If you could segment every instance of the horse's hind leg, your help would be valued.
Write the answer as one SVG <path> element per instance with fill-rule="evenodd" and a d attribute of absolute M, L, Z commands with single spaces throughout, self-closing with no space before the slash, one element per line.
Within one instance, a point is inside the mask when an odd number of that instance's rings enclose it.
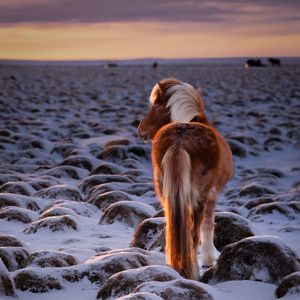
<path fill-rule="evenodd" d="M 212 266 L 215 260 L 214 251 L 215 249 L 213 241 L 214 233 L 214 213 L 215 205 L 217 194 L 216 189 L 212 188 L 208 195 L 207 199 L 204 203 L 204 208 L 202 221 L 201 226 L 201 257 L 203 266 Z"/>
<path fill-rule="evenodd" d="M 195 256 L 194 260 L 196 268 L 195 269 L 194 279 L 197 280 L 198 280 L 200 276 L 199 273 L 199 267 L 198 263 L 197 252 L 200 240 L 200 226 L 202 218 L 203 208 L 202 203 L 196 208 L 194 208 L 193 215 L 193 240 L 194 252 Z"/>

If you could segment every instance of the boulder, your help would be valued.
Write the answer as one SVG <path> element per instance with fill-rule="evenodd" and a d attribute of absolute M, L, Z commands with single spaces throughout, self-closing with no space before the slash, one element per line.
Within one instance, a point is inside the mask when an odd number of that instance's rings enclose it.
<path fill-rule="evenodd" d="M 24 247 L 25 245 L 20 239 L 12 235 L 8 235 L 0 234 L 0 247 Z"/>
<path fill-rule="evenodd" d="M 217 212 L 215 215 L 215 221 L 214 240 L 214 244 L 218 251 L 222 251 L 226 245 L 234 243 L 243 239 L 247 237 L 254 236 L 254 233 L 251 228 L 251 223 L 246 219 L 234 213 L 226 212 Z"/>
<path fill-rule="evenodd" d="M 151 217 L 156 214 L 156 210 L 150 205 L 134 201 L 120 201 L 113 204 L 106 208 L 102 217 L 99 223 L 102 224 L 111 224 L 117 221 L 121 222 L 129 226 L 134 227 L 139 224 L 143 220 Z"/>
<path fill-rule="evenodd" d="M 130 246 L 133 247 L 138 247 L 147 250 L 158 250 L 164 253 L 165 249 L 165 224 L 166 222 L 164 217 L 157 217 L 153 218 L 149 218 L 142 221 L 138 226 L 134 234 L 134 236 Z"/>
<path fill-rule="evenodd" d="M 54 275 L 50 274 L 48 270 L 45 271 L 41 269 L 35 268 L 37 269 L 30 269 L 26 268 L 26 269 L 20 271 L 15 275 L 14 280 L 16 288 L 22 291 L 28 291 L 34 293 L 44 293 L 54 289 L 56 290 L 60 290 L 63 288 L 58 277 Z"/>
<path fill-rule="evenodd" d="M 273 202 L 259 205 L 251 210 L 250 211 L 248 217 L 251 221 L 259 220 L 264 215 L 269 215 L 274 213 L 275 212 L 280 214 L 285 217 L 289 220 L 292 221 L 292 220 L 296 220 L 300 212 L 300 202 L 298 201 L 293 201 L 291 202 Z"/>
<path fill-rule="evenodd" d="M 22 247 L 0 247 L 0 257 L 8 270 L 10 271 L 14 271 L 24 267 L 24 262 L 28 256 L 29 254 L 28 250 Z"/>
<path fill-rule="evenodd" d="M 76 265 L 78 264 L 78 260 L 72 255 L 61 251 L 37 251 L 32 253 L 31 253 L 26 259 L 24 263 L 26 267 L 31 266 L 35 266 L 43 268 L 48 267 L 64 267 Z"/>
<path fill-rule="evenodd" d="M 14 283 L 9 272 L 4 264 L 0 258 L 0 299 L 1 297 L 1 296 L 5 296 L 16 297 L 16 293 Z"/>
<path fill-rule="evenodd" d="M 269 283 L 277 284 L 288 274 L 298 271 L 300 267 L 299 260 L 295 253 L 278 238 L 275 237 L 258 236 L 254 237 L 250 237 L 229 245 L 224 248 L 218 259 L 217 264 L 205 272 L 201 280 L 206 283 L 211 283 L 222 282 L 230 280 L 254 280 Z"/>
<path fill-rule="evenodd" d="M 60 199 L 78 201 L 82 201 L 81 193 L 80 192 L 76 187 L 65 185 L 56 185 L 39 191 L 35 196 L 38 197 L 50 199 Z"/>
<path fill-rule="evenodd" d="M 93 168 L 93 164 L 90 158 L 90 157 L 82 155 L 72 155 L 68 157 L 60 163 L 61 166 L 65 165 L 74 166 L 80 168 L 87 169 L 85 170 L 91 171 Z"/>
<path fill-rule="evenodd" d="M 300 271 L 298 271 L 290 274 L 283 278 L 283 279 L 280 283 L 275 292 L 277 298 L 281 298 L 288 294 L 299 294 L 300 297 Z"/>
<path fill-rule="evenodd" d="M 250 183 L 245 186 L 240 190 L 239 195 L 241 197 L 245 197 L 249 196 L 252 197 L 271 196 L 276 194 L 277 193 L 274 189 L 264 185 L 256 183 Z"/>
<path fill-rule="evenodd" d="M 213 296 L 209 293 L 210 287 L 206 285 L 196 281 L 180 279 L 171 281 L 165 282 L 152 281 L 143 283 L 137 287 L 134 293 L 139 292 L 149 292 L 157 295 L 165 300 L 180 300 L 184 299 L 195 300 L 213 300 Z"/>
<path fill-rule="evenodd" d="M 23 182 L 8 182 L 0 186 L 0 193 L 7 193 L 23 195 L 28 196 L 32 196 L 36 191 L 36 190 L 32 188 L 30 184 Z"/>
<path fill-rule="evenodd" d="M 132 183 L 133 181 L 126 176 L 122 175 L 92 175 L 85 178 L 80 185 L 81 190 L 85 193 L 87 193 L 91 191 L 94 187 L 100 184 L 112 182 L 119 182 Z"/>
<path fill-rule="evenodd" d="M 10 193 L 0 193 L 0 208 L 10 206 L 14 206 L 24 208 L 31 210 L 36 211 L 40 210 L 40 206 L 38 200 L 33 197 L 26 196 L 22 195 L 18 195 Z"/>
<path fill-rule="evenodd" d="M 64 216 L 56 216 L 44 218 L 40 220 L 34 222 L 29 225 L 23 232 L 28 234 L 35 233 L 40 230 L 43 229 L 47 229 L 53 232 L 60 231 L 75 231 L 78 229 L 78 225 L 76 220 L 74 217 L 66 215 L 62 215 Z"/>
<path fill-rule="evenodd" d="M 110 277 L 104 284 L 99 291 L 97 295 L 97 299 L 104 300 L 123 296 L 131 293 L 141 284 L 145 282 L 153 281 L 157 281 L 164 282 L 176 279 L 180 279 L 181 277 L 176 271 L 169 267 L 165 266 L 152 265 L 136 269 L 123 271 L 115 274 Z"/>
<path fill-rule="evenodd" d="M 131 201 L 132 199 L 130 195 L 128 193 L 116 190 L 115 191 L 111 191 L 100 194 L 93 195 L 86 197 L 86 201 L 96 206 L 100 209 L 104 210 L 105 209 L 112 204 L 121 201 Z"/>

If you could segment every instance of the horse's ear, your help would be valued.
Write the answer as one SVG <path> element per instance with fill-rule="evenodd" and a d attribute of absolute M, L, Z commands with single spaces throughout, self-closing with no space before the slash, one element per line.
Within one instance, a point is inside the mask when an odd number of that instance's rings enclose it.
<path fill-rule="evenodd" d="M 157 83 L 158 85 L 160 90 L 163 91 L 164 91 L 165 88 L 163 84 L 159 81 Z"/>

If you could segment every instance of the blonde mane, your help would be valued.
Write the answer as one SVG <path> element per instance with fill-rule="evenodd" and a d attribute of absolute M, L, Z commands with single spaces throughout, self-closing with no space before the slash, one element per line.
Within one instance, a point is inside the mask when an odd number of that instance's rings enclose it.
<path fill-rule="evenodd" d="M 190 85 L 184 82 L 179 83 L 181 84 L 172 85 L 167 89 L 166 94 L 170 96 L 167 105 L 170 109 L 171 113 L 171 120 L 174 122 L 178 122 L 182 123 L 189 122 L 195 117 L 203 113 L 204 109 L 203 103 L 197 90 Z"/>

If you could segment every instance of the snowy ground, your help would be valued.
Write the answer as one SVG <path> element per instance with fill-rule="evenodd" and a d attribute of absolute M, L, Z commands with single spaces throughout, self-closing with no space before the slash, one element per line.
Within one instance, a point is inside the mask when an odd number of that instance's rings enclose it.
<path fill-rule="evenodd" d="M 193 85 L 201 90 L 209 119 L 231 141 L 235 149 L 235 175 L 220 196 L 216 211 L 234 212 L 249 220 L 256 236 L 270 235 L 279 237 L 300 257 L 300 219 L 299 215 L 300 183 L 300 66 L 292 65 L 275 68 L 244 69 L 237 65 L 166 65 L 153 70 L 148 66 L 126 66 L 105 69 L 99 66 L 1 66 L 0 72 L 0 235 L 13 235 L 22 241 L 28 254 L 43 250 L 59 251 L 73 255 L 79 266 L 84 266 L 88 260 L 108 250 L 129 248 L 135 229 L 140 220 L 135 218 L 132 224 L 120 221 L 115 216 L 111 224 L 99 223 L 104 213 L 91 199 L 109 191 L 123 190 L 143 214 L 151 218 L 160 210 L 153 191 L 151 163 L 149 159 L 150 145 L 144 145 L 136 136 L 138 122 L 147 111 L 149 94 L 157 80 L 167 77 L 176 77 Z M 215 299 L 275 299 L 275 284 L 246 280 L 242 280 L 221 282 L 206 288 Z M 62 290 L 51 290 L 43 294 L 17 290 L 18 297 L 23 300 L 52 299 L 95 299 L 100 287 L 85 278 L 76 283 L 64 282 Z M 63 224 L 58 231 L 51 230 L 50 222 L 65 215 L 69 216 L 76 229 Z M 279 205 L 279 209 L 265 210 L 266 202 L 249 205 L 251 200 L 270 196 Z M 83 188 L 88 176 L 98 175 L 98 184 Z M 257 195 L 250 189 L 251 185 L 267 187 L 269 192 Z M 160 251 L 152 255 L 152 264 L 163 264 L 164 258 Z M 117 171 L 106 173 L 96 168 L 107 163 Z M 10 273 L 13 279 L 20 271 L 20 267 L 16 267 Z M 286 300 L 299 299 L 299 295 L 285 295 Z M 37 229 L 36 224 L 44 220 L 45 227 Z M 37 268 L 27 264 L 24 269 Z M 113 174 L 120 177 L 108 177 Z"/>

